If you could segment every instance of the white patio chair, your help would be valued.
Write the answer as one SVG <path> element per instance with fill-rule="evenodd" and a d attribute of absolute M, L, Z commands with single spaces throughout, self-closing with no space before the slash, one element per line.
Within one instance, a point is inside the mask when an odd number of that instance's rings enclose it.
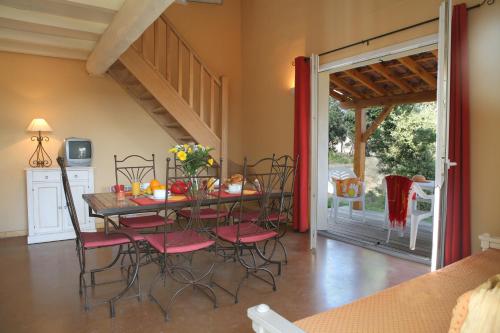
<path fill-rule="evenodd" d="M 410 218 L 410 240 L 409 247 L 411 250 L 415 250 L 417 235 L 418 231 L 418 227 L 421 221 L 429 217 L 433 216 L 434 206 L 434 194 L 427 194 L 418 184 L 414 182 L 411 189 L 409 196 L 408 210 Z M 386 184 L 384 178 L 384 188 L 386 189 L 385 204 L 385 220 L 388 227 L 388 232 L 387 236 L 386 243 L 388 243 L 390 239 L 391 230 L 396 230 L 400 231 L 400 237 L 404 236 L 403 235 L 403 231 L 399 228 L 393 228 L 390 224 L 388 218 L 388 210 L 387 191 Z M 429 211 L 418 210 L 417 203 L 419 201 L 429 202 L 431 206 Z M 415 193 L 418 200 L 412 200 Z"/>
<path fill-rule="evenodd" d="M 352 210 L 354 202 L 361 202 L 362 210 L 362 221 L 365 222 L 365 184 L 362 180 L 360 195 L 355 197 L 350 197 L 338 196 L 336 192 L 336 187 L 335 180 L 344 180 L 350 178 L 357 178 L 356 174 L 350 169 L 345 167 L 336 167 L 331 170 L 330 181 L 331 187 L 329 184 L 329 193 L 332 197 L 333 209 L 330 210 L 330 218 L 333 212 L 334 222 L 337 222 L 339 203 L 343 201 L 349 203 L 349 218 L 352 219 Z"/>

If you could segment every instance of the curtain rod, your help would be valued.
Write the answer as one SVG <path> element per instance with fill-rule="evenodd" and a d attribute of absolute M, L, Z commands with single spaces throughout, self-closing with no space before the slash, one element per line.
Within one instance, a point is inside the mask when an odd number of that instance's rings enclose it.
<path fill-rule="evenodd" d="M 439 20 L 439 16 L 434 18 L 430 19 L 408 26 L 373 37 L 343 46 L 338 48 L 321 53 L 317 56 L 322 56 L 356 46 L 364 44 L 368 45 L 372 41 L 378 39 L 397 33 L 431 23 Z M 482 6 L 486 3 L 488 5 L 492 5 L 496 0 L 484 0 L 480 3 L 467 8 L 467 10 L 473 10 L 478 8 Z"/>

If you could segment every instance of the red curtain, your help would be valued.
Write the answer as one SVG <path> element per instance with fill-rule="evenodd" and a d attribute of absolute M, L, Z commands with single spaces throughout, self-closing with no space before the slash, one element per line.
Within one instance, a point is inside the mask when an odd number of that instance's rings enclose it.
<path fill-rule="evenodd" d="M 449 169 L 448 177 L 445 244 L 444 262 L 446 266 L 471 254 L 470 214 L 470 131 L 469 98 L 468 55 L 467 16 L 467 9 L 465 3 L 453 7 L 451 38 L 451 61 L 450 84 L 450 112 L 449 135 L 449 159 L 458 165 Z"/>
<path fill-rule="evenodd" d="M 298 167 L 295 183 L 293 203 L 293 225 L 294 229 L 300 232 L 306 232 L 309 228 L 309 155 L 310 133 L 310 62 L 309 58 L 303 57 L 297 57 L 295 60 L 295 106 L 294 129 L 294 157 L 299 158 Z"/>

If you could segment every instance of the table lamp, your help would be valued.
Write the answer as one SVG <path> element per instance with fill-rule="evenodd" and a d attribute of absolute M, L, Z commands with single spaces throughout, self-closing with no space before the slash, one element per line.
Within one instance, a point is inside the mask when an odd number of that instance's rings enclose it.
<path fill-rule="evenodd" d="M 26 129 L 29 132 L 38 132 L 38 136 L 32 136 L 30 141 L 37 141 L 38 143 L 36 148 L 29 160 L 29 165 L 32 167 L 51 167 L 52 161 L 50 157 L 43 147 L 42 142 L 44 141 L 48 142 L 49 138 L 46 136 L 42 136 L 42 132 L 52 132 L 52 129 L 49 125 L 44 119 L 40 118 L 34 118 Z"/>

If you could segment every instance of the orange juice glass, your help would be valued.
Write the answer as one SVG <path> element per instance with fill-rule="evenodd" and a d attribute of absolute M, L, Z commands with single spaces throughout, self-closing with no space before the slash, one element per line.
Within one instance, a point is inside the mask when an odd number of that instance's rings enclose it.
<path fill-rule="evenodd" d="M 133 182 L 132 185 L 132 195 L 135 196 L 139 196 L 141 192 L 140 186 L 140 182 Z"/>

